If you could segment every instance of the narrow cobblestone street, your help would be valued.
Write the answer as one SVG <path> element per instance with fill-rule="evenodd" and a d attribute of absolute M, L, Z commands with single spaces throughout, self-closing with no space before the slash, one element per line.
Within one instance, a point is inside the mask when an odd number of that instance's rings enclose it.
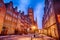
<path fill-rule="evenodd" d="M 56 40 L 50 37 L 44 36 L 43 35 L 39 37 L 32 37 L 28 35 L 22 35 L 24 36 L 20 35 L 10 35 L 6 36 L 2 36 L 1 35 L 0 40 Z"/>

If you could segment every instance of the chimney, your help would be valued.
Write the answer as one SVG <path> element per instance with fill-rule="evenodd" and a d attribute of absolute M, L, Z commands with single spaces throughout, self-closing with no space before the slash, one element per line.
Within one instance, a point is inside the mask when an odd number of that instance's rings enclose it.
<path fill-rule="evenodd" d="M 22 11 L 22 15 L 24 15 L 24 11 Z"/>
<path fill-rule="evenodd" d="M 17 12 L 17 7 L 15 7 L 15 12 Z"/>
<path fill-rule="evenodd" d="M 13 6 L 13 2 L 11 1 L 10 0 L 10 5 Z"/>
<path fill-rule="evenodd" d="M 21 13 L 21 10 L 19 10 L 19 13 Z"/>

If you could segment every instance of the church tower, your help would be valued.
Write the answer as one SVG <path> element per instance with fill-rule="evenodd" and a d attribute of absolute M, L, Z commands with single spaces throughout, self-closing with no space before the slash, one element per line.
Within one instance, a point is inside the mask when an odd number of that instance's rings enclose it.
<path fill-rule="evenodd" d="M 32 8 L 28 8 L 28 14 L 32 24 L 34 24 L 34 13 Z"/>

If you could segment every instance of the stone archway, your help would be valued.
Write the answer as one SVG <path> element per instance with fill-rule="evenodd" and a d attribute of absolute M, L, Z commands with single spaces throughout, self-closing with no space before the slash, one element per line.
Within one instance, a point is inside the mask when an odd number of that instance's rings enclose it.
<path fill-rule="evenodd" d="M 4 27 L 3 26 L 1 34 L 4 35 L 8 34 L 7 33 L 7 29 L 8 28 Z"/>

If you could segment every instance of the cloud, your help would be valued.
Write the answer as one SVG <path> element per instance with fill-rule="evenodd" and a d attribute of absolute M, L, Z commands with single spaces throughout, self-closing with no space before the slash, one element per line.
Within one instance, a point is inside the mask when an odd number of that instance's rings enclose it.
<path fill-rule="evenodd" d="M 37 18 L 38 22 L 37 20 L 38 24 L 38 28 L 42 28 L 42 19 L 44 11 L 44 3 L 38 3 L 37 6 L 36 6 L 34 11 L 35 17 L 34 19 L 36 19 L 37 16 Z"/>
<path fill-rule="evenodd" d="M 20 5 L 18 6 L 18 10 L 21 10 L 25 12 L 25 14 L 27 14 L 27 10 L 29 3 L 30 5 L 30 0 L 20 0 Z"/>
<path fill-rule="evenodd" d="M 10 0 L 8 1 L 9 0 L 4 0 L 4 3 L 6 3 L 10 2 Z"/>
<path fill-rule="evenodd" d="M 12 1 L 13 1 L 15 7 L 16 5 L 18 8 L 18 10 L 21 10 L 25 12 L 26 15 L 27 13 L 28 6 L 31 6 L 34 10 L 34 19 L 35 21 L 37 16 L 38 22 L 38 27 L 41 28 L 42 28 L 42 20 L 44 9 L 44 0 L 4 0 L 5 3 Z"/>
<path fill-rule="evenodd" d="M 29 4 L 29 0 L 20 0 L 21 4 L 25 5 Z"/>

